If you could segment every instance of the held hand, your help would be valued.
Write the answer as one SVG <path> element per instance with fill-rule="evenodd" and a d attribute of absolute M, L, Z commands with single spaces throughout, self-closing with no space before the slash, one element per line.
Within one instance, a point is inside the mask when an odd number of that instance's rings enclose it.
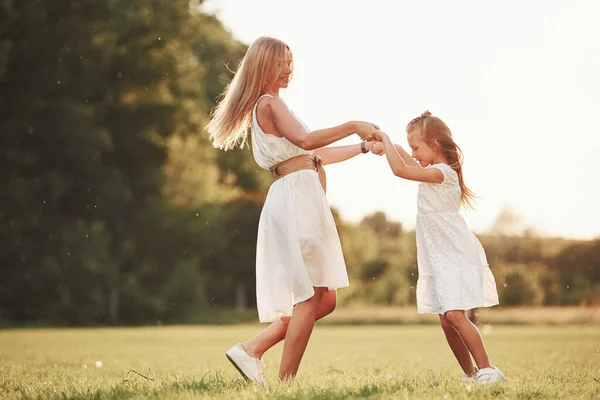
<path fill-rule="evenodd" d="M 383 141 L 384 137 L 388 139 L 389 141 L 389 136 L 384 132 L 380 130 L 378 130 L 378 134 L 382 140 L 380 141 Z"/>
<path fill-rule="evenodd" d="M 363 140 L 370 141 L 381 141 L 379 134 L 379 127 L 374 124 L 362 121 L 354 121 L 354 127 L 355 131 Z"/>
<path fill-rule="evenodd" d="M 368 142 L 367 145 L 367 149 L 368 149 L 374 154 L 380 156 L 384 154 L 385 154 L 385 149 L 382 142 L 378 142 L 372 141 L 374 142 Z M 372 143 L 371 147 L 369 149 L 369 143 Z"/>
<path fill-rule="evenodd" d="M 379 143 L 375 141 L 365 141 L 365 147 L 368 153 L 369 152 L 372 150 L 372 149 L 375 143 Z"/>

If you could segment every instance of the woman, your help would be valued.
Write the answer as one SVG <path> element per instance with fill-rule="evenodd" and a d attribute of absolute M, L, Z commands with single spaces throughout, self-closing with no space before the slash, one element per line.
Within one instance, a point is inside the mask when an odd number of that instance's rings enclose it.
<path fill-rule="evenodd" d="M 372 149 L 375 140 L 380 140 L 377 126 L 363 121 L 352 121 L 331 128 L 311 131 L 288 108 L 279 95 L 280 90 L 288 87 L 293 71 L 292 52 L 283 41 L 270 37 L 259 37 L 248 49 L 233 80 L 225 90 L 207 128 L 214 146 L 226 151 L 245 143 L 248 130 L 251 126 L 253 156 L 259 166 L 271 170 L 275 181 L 270 188 L 259 220 L 256 265 L 257 304 L 260 322 L 273 322 L 270 326 L 245 343 L 235 345 L 225 355 L 246 379 L 263 384 L 261 357 L 264 352 L 280 341 L 285 339 L 279 374 L 280 379 L 295 377 L 316 320 L 335 310 L 337 295 L 335 289 L 348 286 L 348 277 L 337 230 L 325 194 L 325 176 L 322 165 L 343 161 Z M 363 139 L 362 144 L 324 148 L 329 144 L 356 133 Z"/>

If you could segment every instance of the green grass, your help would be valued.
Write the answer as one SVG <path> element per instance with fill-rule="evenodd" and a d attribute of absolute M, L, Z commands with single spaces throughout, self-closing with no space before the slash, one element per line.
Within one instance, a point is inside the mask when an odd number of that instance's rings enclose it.
<path fill-rule="evenodd" d="M 439 327 L 432 325 L 369 325 L 349 326 L 320 324 L 316 328 L 295 382 L 279 383 L 276 378 L 282 346 L 278 345 L 265 356 L 268 390 L 245 383 L 224 357 L 224 351 L 233 344 L 255 334 L 263 326 L 253 325 L 84 329 L 0 330 L 0 398 L 72 398 L 76 399 L 135 398 L 317 399 L 366 398 L 400 399 L 404 398 L 473 399 L 498 398 L 523 399 L 561 398 L 600 398 L 600 326 L 517 326 L 495 325 L 485 330 L 484 338 L 494 364 L 498 365 L 509 379 L 508 383 L 487 387 L 459 384 L 461 372 L 445 342 Z M 130 373 L 127 383 L 122 379 L 131 368 L 145 375 L 150 369 L 154 382 Z M 102 368 L 96 368 L 96 361 L 102 361 Z"/>

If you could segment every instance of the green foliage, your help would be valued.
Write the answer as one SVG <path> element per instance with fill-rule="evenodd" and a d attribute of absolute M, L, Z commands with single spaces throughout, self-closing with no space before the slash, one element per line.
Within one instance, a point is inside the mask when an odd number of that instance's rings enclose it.
<path fill-rule="evenodd" d="M 0 322 L 49 322 L 62 324 L 129 323 L 186 318 L 189 304 L 209 306 L 217 286 L 213 285 L 215 259 L 205 249 L 213 238 L 200 221 L 208 221 L 211 213 L 202 206 L 208 201 L 226 202 L 213 225 L 224 227 L 219 234 L 221 248 L 239 243 L 237 256 L 217 263 L 236 263 L 234 269 L 249 287 L 251 264 L 238 261 L 253 258 L 252 237 L 225 237 L 232 226 L 231 216 L 242 214 L 251 221 L 257 221 L 259 208 L 240 201 L 251 190 L 251 197 L 261 199 L 260 177 L 255 179 L 256 169 L 248 168 L 248 154 L 244 153 L 242 166 L 225 169 L 219 163 L 237 165 L 234 157 L 221 156 L 210 145 L 203 129 L 218 92 L 222 90 L 228 76 L 222 73 L 226 63 L 239 61 L 246 47 L 234 39 L 213 16 L 190 12 L 188 0 L 131 2 L 120 0 L 91 3 L 75 1 L 55 2 L 45 1 L 34 2 L 0 2 L 0 160 L 0 238 L 4 244 L 0 257 Z M 184 163 L 193 171 L 190 177 L 174 167 Z M 232 295 L 226 287 L 220 297 Z"/>
<path fill-rule="evenodd" d="M 495 276 L 498 286 L 503 287 L 499 294 L 500 304 L 508 306 L 513 305 L 540 305 L 544 304 L 544 290 L 537 276 L 534 276 L 529 265 L 511 265 L 501 269 Z"/>
<path fill-rule="evenodd" d="M 598 304 L 600 287 L 598 274 L 600 258 L 598 241 L 584 242 L 550 238 L 546 239 L 528 235 L 522 236 L 486 235 L 480 236 L 497 283 L 501 305 L 543 305 Z M 414 232 L 403 232 L 401 228 L 388 221 L 383 213 L 377 212 L 366 217 L 357 226 L 341 222 L 340 231 L 344 253 L 351 278 L 351 287 L 340 291 L 340 301 L 341 305 L 354 304 L 406 305 L 415 303 L 415 290 L 418 274 L 416 266 L 416 249 Z"/>
<path fill-rule="evenodd" d="M 564 285 L 564 293 L 563 302 L 566 304 L 598 304 L 600 301 L 600 238 L 593 241 L 585 243 L 580 243 L 561 249 L 557 256 L 550 261 L 550 265 L 556 270 L 562 285 Z"/>

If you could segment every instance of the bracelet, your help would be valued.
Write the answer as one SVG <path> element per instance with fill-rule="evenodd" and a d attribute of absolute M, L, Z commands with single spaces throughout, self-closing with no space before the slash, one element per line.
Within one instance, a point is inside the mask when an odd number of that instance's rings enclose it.
<path fill-rule="evenodd" d="M 366 148 L 366 141 L 363 140 L 361 143 L 361 153 L 364 153 L 362 154 L 368 153 L 368 150 Z"/>

